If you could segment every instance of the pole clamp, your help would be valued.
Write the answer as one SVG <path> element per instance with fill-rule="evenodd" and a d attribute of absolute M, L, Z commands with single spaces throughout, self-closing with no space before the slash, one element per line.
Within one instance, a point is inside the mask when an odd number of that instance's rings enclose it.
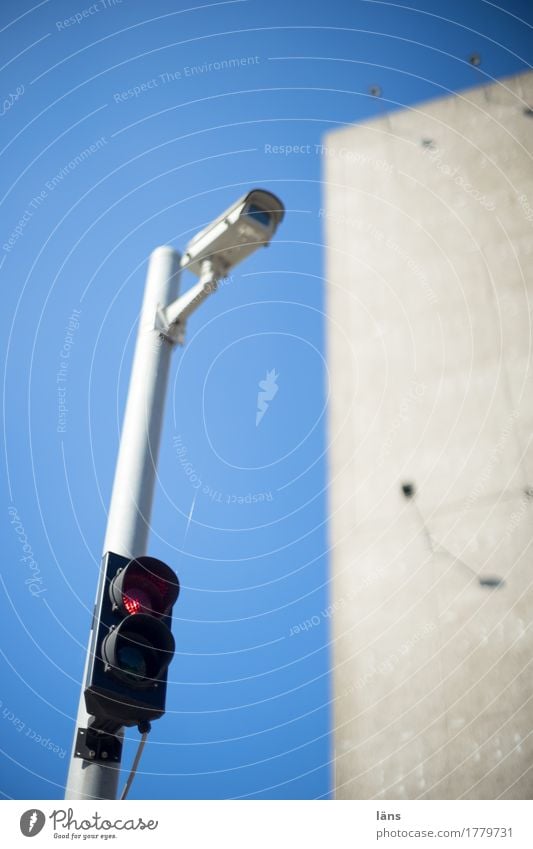
<path fill-rule="evenodd" d="M 122 751 L 122 741 L 114 734 L 109 733 L 90 727 L 88 728 L 78 728 L 74 756 L 90 762 L 109 763 L 113 763 L 120 762 Z"/>

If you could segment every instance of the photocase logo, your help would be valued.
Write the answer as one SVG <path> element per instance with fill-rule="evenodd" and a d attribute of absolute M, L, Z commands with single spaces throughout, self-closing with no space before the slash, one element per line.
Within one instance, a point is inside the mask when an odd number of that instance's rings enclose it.
<path fill-rule="evenodd" d="M 267 371 L 266 378 L 258 382 L 260 390 L 257 397 L 256 427 L 258 426 L 269 406 L 269 402 L 271 402 L 277 393 L 279 388 L 276 382 L 279 376 L 273 368 L 271 371 Z"/>
<path fill-rule="evenodd" d="M 45 824 L 46 818 L 44 813 L 37 809 L 31 809 L 22 814 L 20 821 L 20 828 L 23 835 L 27 837 L 33 837 L 40 833 Z"/>

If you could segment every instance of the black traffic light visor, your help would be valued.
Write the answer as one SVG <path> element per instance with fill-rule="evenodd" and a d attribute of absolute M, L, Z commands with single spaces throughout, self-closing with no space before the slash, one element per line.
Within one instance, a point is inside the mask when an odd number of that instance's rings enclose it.
<path fill-rule="evenodd" d="M 109 591 L 112 603 L 123 613 L 129 615 L 149 614 L 155 617 L 162 617 L 169 614 L 178 597 L 180 587 L 178 578 L 171 568 L 161 561 L 155 558 L 147 556 L 141 556 L 133 560 L 117 574 L 110 584 Z"/>

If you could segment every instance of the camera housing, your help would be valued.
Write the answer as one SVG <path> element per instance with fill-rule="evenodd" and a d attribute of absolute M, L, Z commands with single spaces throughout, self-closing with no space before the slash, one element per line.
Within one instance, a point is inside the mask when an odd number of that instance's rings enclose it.
<path fill-rule="evenodd" d="M 200 276 L 202 262 L 208 258 L 214 263 L 220 276 L 226 276 L 231 269 L 260 247 L 268 245 L 284 217 L 284 206 L 279 198 L 266 190 L 254 189 L 242 197 L 205 228 L 193 237 L 187 246 L 181 262 L 182 267 Z"/>

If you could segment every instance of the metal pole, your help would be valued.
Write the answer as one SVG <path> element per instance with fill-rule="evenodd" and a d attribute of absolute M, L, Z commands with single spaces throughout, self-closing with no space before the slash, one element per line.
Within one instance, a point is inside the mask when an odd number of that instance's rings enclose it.
<path fill-rule="evenodd" d="M 145 554 L 148 536 L 167 383 L 173 343 L 156 329 L 156 317 L 158 310 L 164 308 L 177 297 L 179 285 L 180 255 L 167 245 L 153 251 L 150 258 L 122 431 L 104 543 L 103 552 L 111 551 L 131 558 Z M 110 764 L 85 760 L 74 756 L 78 728 L 86 728 L 90 718 L 86 711 L 84 693 L 89 657 L 87 654 L 65 795 L 65 799 L 116 799 L 121 762 Z"/>

